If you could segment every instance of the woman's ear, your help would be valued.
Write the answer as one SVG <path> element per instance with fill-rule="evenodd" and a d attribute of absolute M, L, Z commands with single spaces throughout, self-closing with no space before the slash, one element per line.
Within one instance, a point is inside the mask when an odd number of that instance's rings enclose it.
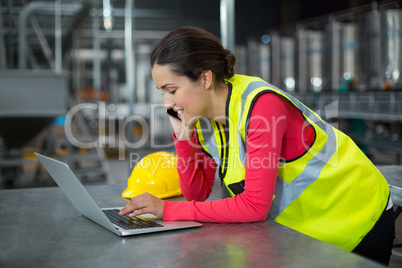
<path fill-rule="evenodd" d="M 202 83 L 205 88 L 208 89 L 211 87 L 213 78 L 213 74 L 211 70 L 205 70 L 207 71 L 203 71 L 201 74 Z"/>

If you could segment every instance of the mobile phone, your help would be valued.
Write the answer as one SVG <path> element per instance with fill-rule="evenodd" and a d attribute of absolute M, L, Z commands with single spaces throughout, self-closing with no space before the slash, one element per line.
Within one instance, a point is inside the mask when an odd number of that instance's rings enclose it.
<path fill-rule="evenodd" d="M 176 111 L 173 110 L 173 108 L 169 108 L 171 109 L 167 109 L 166 112 L 167 114 L 179 120 L 181 120 L 178 116 Z"/>

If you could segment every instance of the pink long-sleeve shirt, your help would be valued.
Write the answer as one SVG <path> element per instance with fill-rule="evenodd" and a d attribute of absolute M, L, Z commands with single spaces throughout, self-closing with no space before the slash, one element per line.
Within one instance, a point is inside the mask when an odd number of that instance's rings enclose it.
<path fill-rule="evenodd" d="M 266 220 L 272 202 L 280 158 L 287 160 L 294 159 L 306 151 L 306 147 L 313 143 L 315 135 L 314 130 L 306 124 L 301 112 L 283 98 L 273 93 L 263 93 L 255 102 L 251 112 L 248 134 L 246 138 L 247 148 L 247 159 L 244 192 L 229 198 L 213 201 L 204 201 L 210 196 L 215 179 L 216 163 L 193 144 L 198 144 L 196 134 L 189 140 L 182 141 L 176 140 L 174 135 L 178 160 L 177 165 L 180 178 L 180 186 L 183 194 L 187 201 L 165 201 L 163 219 L 168 220 L 194 220 L 202 222 L 249 222 Z"/>

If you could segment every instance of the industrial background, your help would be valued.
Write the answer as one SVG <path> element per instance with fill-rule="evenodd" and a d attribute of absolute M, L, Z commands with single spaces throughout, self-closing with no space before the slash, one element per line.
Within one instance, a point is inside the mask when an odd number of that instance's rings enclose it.
<path fill-rule="evenodd" d="M 281 1 L 207 0 L 200 1 L 180 0 L 43 0 L 39 1 L 17 0 L 0 0 L 0 188 L 6 189 L 51 186 L 55 184 L 38 162 L 32 152 L 39 152 L 67 162 L 84 184 L 102 184 L 125 183 L 134 165 L 142 156 L 155 151 L 174 151 L 171 127 L 162 105 L 163 99 L 152 80 L 149 59 L 153 46 L 169 31 L 182 26 L 195 26 L 204 28 L 220 38 L 224 46 L 234 51 L 237 58 L 236 73 L 259 76 L 273 85 L 291 93 L 351 137 L 376 165 L 392 167 L 401 179 L 402 127 L 402 1 L 326 0 L 285 0 Z M 402 267 L 402 254 L 395 248 L 390 267 Z M 397 244 L 401 241 L 401 219 L 397 219 Z M 215 192 L 224 196 L 225 192 L 217 185 Z"/>

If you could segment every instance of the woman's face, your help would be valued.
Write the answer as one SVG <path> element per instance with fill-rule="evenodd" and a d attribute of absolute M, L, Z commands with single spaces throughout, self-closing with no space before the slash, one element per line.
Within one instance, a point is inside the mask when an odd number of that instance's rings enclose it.
<path fill-rule="evenodd" d="M 203 86 L 203 82 L 201 78 L 197 81 L 193 83 L 188 77 L 175 75 L 167 65 L 159 65 L 155 64 L 152 69 L 152 74 L 154 82 L 157 88 L 162 91 L 164 98 L 164 105 L 166 109 L 172 108 L 177 112 L 180 119 L 188 126 L 194 125 L 200 116 L 205 115 L 207 104 L 207 96 L 205 87 Z"/>

